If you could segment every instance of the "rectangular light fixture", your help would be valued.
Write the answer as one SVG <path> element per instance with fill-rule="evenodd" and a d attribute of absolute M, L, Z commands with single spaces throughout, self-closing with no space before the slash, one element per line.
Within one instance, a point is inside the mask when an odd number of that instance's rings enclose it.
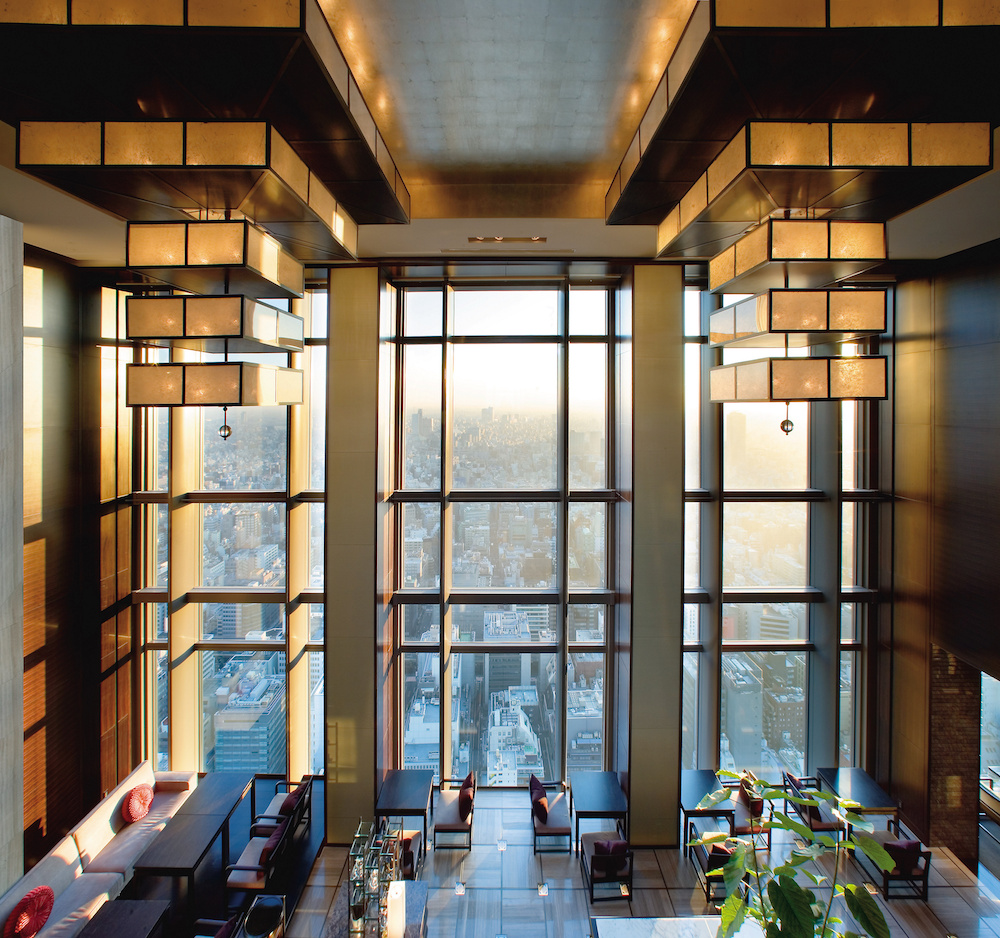
<path fill-rule="evenodd" d="M 217 362 L 131 365 L 127 366 L 127 406 L 269 406 L 299 404 L 303 399 L 303 374 L 300 370 L 243 362 Z"/>
<path fill-rule="evenodd" d="M 127 298 L 126 315 L 127 339 L 153 344 L 172 345 L 204 351 L 245 351 L 260 347 L 300 352 L 304 343 L 304 320 L 299 316 L 241 295 L 217 296 L 131 296 Z"/>
<path fill-rule="evenodd" d="M 710 372 L 710 400 L 714 403 L 741 402 L 780 402 L 867 399 L 885 399 L 887 395 L 887 361 L 883 356 L 858 357 L 768 358 L 713 367 Z"/>
<path fill-rule="evenodd" d="M 709 341 L 711 345 L 772 348 L 784 345 L 797 348 L 826 343 L 853 341 L 886 331 L 887 295 L 885 290 L 842 289 L 838 290 L 795 290 L 775 289 L 721 308 L 710 316 Z"/>
<path fill-rule="evenodd" d="M 885 224 L 853 221 L 798 219 L 768 219 L 709 261 L 709 289 L 714 292 L 755 292 L 773 288 L 809 288 L 824 285 L 862 272 L 885 261 Z"/>
<path fill-rule="evenodd" d="M 304 292 L 304 265 L 287 253 L 276 239 L 260 228 L 246 221 L 178 221 L 174 222 L 129 222 L 127 228 L 126 265 L 129 269 L 192 293 L 214 295 L 242 292 L 254 297 L 301 297 Z"/>

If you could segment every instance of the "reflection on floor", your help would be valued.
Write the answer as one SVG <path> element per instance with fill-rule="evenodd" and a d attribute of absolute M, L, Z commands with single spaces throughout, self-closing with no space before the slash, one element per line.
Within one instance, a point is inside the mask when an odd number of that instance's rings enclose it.
<path fill-rule="evenodd" d="M 712 914 L 690 861 L 683 858 L 680 850 L 637 850 L 632 900 L 608 901 L 591 906 L 583 886 L 577 856 L 564 854 L 533 855 L 527 793 L 523 791 L 488 791 L 477 791 L 472 851 L 438 849 L 427 854 L 418 877 L 429 884 L 427 938 L 581 938 L 590 938 L 590 915 L 639 916 L 682 916 Z M 879 900 L 894 938 L 942 938 L 949 934 L 967 938 L 1000 938 L 1000 882 L 982 867 L 978 879 L 945 849 L 934 849 L 928 903 L 917 899 Z M 325 917 L 343 883 L 347 851 L 344 847 L 325 847 L 320 854 L 288 928 L 288 938 L 321 938 Z M 839 881 L 864 882 L 865 875 L 850 859 L 840 869 Z M 837 911 L 847 929 L 859 930 L 843 906 Z M 464 896 L 456 895 L 455 882 L 465 882 Z M 779 843 L 776 836 L 774 850 L 789 850 L 789 842 Z M 601 829 L 607 825 L 599 821 L 581 829 Z M 539 896 L 538 883 L 547 883 L 547 895 Z M 833 874 L 832 864 L 822 872 L 829 878 Z M 497 841 L 505 841 L 506 850 L 498 850 Z"/>

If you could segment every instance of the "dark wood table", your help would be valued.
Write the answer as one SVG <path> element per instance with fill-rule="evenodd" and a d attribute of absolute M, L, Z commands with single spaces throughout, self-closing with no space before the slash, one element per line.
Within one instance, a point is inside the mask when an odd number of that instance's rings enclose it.
<path fill-rule="evenodd" d="M 423 844 L 427 845 L 428 818 L 432 810 L 433 780 L 433 771 L 417 769 L 396 769 L 388 772 L 378 796 L 375 811 L 376 818 L 418 816 L 423 816 Z"/>
<path fill-rule="evenodd" d="M 853 767 L 829 767 L 817 769 L 817 775 L 823 789 L 827 790 L 841 798 L 848 799 L 859 804 L 859 808 L 854 809 L 855 813 L 865 815 L 884 815 L 892 818 L 898 831 L 899 804 L 886 793 L 864 769 Z"/>
<path fill-rule="evenodd" d="M 628 805 L 617 774 L 613 771 L 578 771 L 570 773 L 570 811 L 572 815 L 575 809 L 575 838 L 576 852 L 579 853 L 579 826 L 581 818 L 608 818 L 620 823 L 626 840 L 628 835 Z"/>
<path fill-rule="evenodd" d="M 688 857 L 690 850 L 688 844 L 690 838 L 689 825 L 692 817 L 713 817 L 727 820 L 731 831 L 735 817 L 735 813 L 731 800 L 725 800 L 711 807 L 699 808 L 698 806 L 704 797 L 724 787 L 714 771 L 709 769 L 681 770 L 681 796 L 683 855 Z"/>
<path fill-rule="evenodd" d="M 217 837 L 222 837 L 222 863 L 224 868 L 229 862 L 229 820 L 248 791 L 252 793 L 254 777 L 244 772 L 209 773 L 203 778 L 159 834 L 140 856 L 134 866 L 136 876 L 162 876 L 188 879 L 187 899 L 189 910 L 193 909 L 194 885 L 196 870 L 210 850 Z"/>
<path fill-rule="evenodd" d="M 158 932 L 170 906 L 169 900 L 138 900 L 117 899 L 105 903 L 83 927 L 79 933 L 80 938 L 120 938 L 125 935 L 131 938 L 148 938 Z"/>

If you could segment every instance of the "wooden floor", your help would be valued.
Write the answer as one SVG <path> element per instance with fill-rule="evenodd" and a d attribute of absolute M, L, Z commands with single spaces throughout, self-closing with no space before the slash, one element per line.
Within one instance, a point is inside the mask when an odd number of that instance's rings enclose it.
<path fill-rule="evenodd" d="M 582 883 L 578 858 L 565 854 L 532 855 L 527 792 L 478 790 L 476 802 L 472 851 L 437 849 L 426 856 L 418 877 L 429 884 L 427 938 L 590 938 L 590 915 L 639 916 L 688 916 L 715 912 L 706 902 L 690 861 L 683 858 L 680 850 L 637 850 L 634 889 L 631 900 L 601 902 L 591 906 Z M 893 938 L 942 938 L 949 934 L 967 938 L 1000 938 L 1000 882 L 983 868 L 978 879 L 945 849 L 934 849 L 928 901 L 895 898 L 886 903 L 879 897 Z M 287 931 L 288 938 L 321 938 L 326 915 L 344 881 L 347 848 L 326 846 L 321 850 Z M 841 868 L 839 881 L 864 882 L 865 875 L 850 859 Z M 858 930 L 844 907 L 838 910 L 846 928 Z M 775 839 L 775 851 L 787 851 L 791 844 Z M 465 882 L 465 895 L 456 895 L 455 882 Z M 538 883 L 547 883 L 548 896 L 539 896 Z M 607 825 L 597 821 L 582 829 L 600 829 Z M 506 842 L 504 851 L 498 850 L 498 841 Z M 833 864 L 822 872 L 830 877 Z"/>

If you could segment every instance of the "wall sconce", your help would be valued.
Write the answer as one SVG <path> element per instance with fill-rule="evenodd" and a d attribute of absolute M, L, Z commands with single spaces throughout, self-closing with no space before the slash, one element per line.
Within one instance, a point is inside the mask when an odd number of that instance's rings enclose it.
<path fill-rule="evenodd" d="M 260 228 L 246 221 L 180 221 L 176 222 L 129 222 L 127 228 L 126 267 L 144 277 L 192 293 L 206 295 L 241 293 L 256 298 L 278 297 L 283 298 L 301 297 L 304 292 L 304 269 L 302 264 L 283 249 L 279 242 Z"/>
<path fill-rule="evenodd" d="M 304 320 L 299 316 L 241 295 L 218 296 L 128 296 L 126 303 L 126 333 L 129 340 L 164 346 L 177 346 L 199 351 L 218 352 L 253 352 L 271 348 L 301 353 L 304 343 Z"/>
<path fill-rule="evenodd" d="M 303 373 L 299 370 L 246 362 L 219 362 L 215 363 L 183 363 L 128 365 L 127 370 L 126 404 L 130 406 L 268 406 L 299 404 L 303 401 Z"/>
<path fill-rule="evenodd" d="M 799 348 L 826 343 L 855 341 L 885 332 L 887 317 L 887 292 L 883 290 L 842 289 L 838 290 L 789 290 L 777 289 L 725 306 L 710 316 L 709 343 L 714 346 L 774 348 L 780 346 Z"/>
<path fill-rule="evenodd" d="M 884 225 L 880 223 L 828 220 L 768 219 L 709 261 L 709 287 L 712 292 L 761 292 L 774 288 L 815 288 L 858 274 L 883 262 L 886 256 Z"/>
<path fill-rule="evenodd" d="M 714 403 L 747 402 L 775 402 L 865 399 L 885 399 L 887 395 L 887 361 L 883 356 L 853 357 L 769 358 L 713 367 L 710 371 L 710 400 Z"/>

